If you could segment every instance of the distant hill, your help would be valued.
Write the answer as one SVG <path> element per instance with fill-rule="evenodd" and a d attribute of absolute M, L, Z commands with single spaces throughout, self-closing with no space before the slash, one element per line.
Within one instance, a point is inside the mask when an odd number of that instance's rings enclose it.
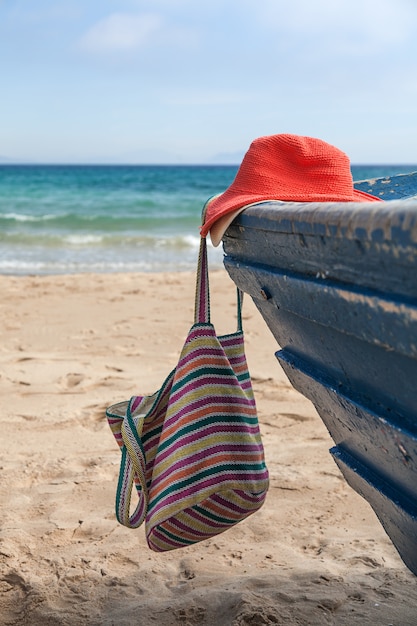
<path fill-rule="evenodd" d="M 244 151 L 226 152 L 217 153 L 213 155 L 198 158 L 188 159 L 182 155 L 158 150 L 145 150 L 119 154 L 116 158 L 99 156 L 76 160 L 72 159 L 64 159 L 61 161 L 46 161 L 40 163 L 75 164 L 119 164 L 158 164 L 189 165 L 194 163 L 208 165 L 228 165 L 239 166 L 244 155 Z M 0 165 L 22 165 L 39 163 L 31 160 L 18 159 L 0 155 Z"/>
<path fill-rule="evenodd" d="M 227 152 L 219 153 L 215 155 L 208 159 L 207 163 L 211 164 L 228 165 L 239 165 L 242 160 L 244 155 L 244 151 L 238 151 L 234 152 Z"/>

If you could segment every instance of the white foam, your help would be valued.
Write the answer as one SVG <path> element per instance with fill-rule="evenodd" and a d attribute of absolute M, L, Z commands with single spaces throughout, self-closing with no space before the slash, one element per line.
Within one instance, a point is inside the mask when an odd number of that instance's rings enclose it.
<path fill-rule="evenodd" d="M 18 222 L 34 222 L 45 221 L 49 220 L 56 219 L 57 216 L 52 214 L 47 214 L 39 216 L 27 215 L 23 214 L 11 213 L 7 213 L 0 216 L 0 218 L 14 220 Z"/>
<path fill-rule="evenodd" d="M 93 244 L 98 244 L 105 240 L 103 236 L 87 234 L 72 234 L 63 237 L 63 241 L 68 244 L 76 246 L 81 246 Z"/>

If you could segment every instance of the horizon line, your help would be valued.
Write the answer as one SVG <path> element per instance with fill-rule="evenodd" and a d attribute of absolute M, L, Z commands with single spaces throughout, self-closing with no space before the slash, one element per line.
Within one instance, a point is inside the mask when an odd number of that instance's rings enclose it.
<path fill-rule="evenodd" d="M 176 162 L 139 162 L 85 162 L 81 161 L 77 162 L 60 161 L 56 162 L 44 161 L 0 161 L 0 166 L 82 166 L 86 167 L 90 166 L 95 167 L 163 167 L 213 167 L 222 166 L 239 167 L 241 163 L 219 162 L 201 162 L 196 163 Z M 417 167 L 417 162 L 387 162 L 351 162 L 350 166 L 357 167 L 407 167 L 412 166 Z"/>

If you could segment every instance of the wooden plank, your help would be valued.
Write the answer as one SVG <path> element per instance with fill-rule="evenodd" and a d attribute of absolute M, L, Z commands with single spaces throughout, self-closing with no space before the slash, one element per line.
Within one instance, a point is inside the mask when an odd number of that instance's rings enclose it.
<path fill-rule="evenodd" d="M 384 410 L 389 418 L 405 424 L 411 430 L 417 432 L 417 395 L 415 389 L 417 378 L 417 329 L 415 305 L 385 298 L 380 303 L 375 293 L 355 291 L 340 287 L 331 288 L 326 281 L 322 282 L 312 279 L 303 279 L 274 269 L 245 264 L 226 256 L 225 266 L 236 285 L 251 296 L 280 347 L 292 355 L 310 364 L 310 368 L 318 371 L 322 377 L 334 381 L 334 385 L 376 412 Z"/>
<path fill-rule="evenodd" d="M 348 287 L 334 281 L 317 278 L 308 278 L 276 269 L 241 264 L 233 258 L 226 257 L 224 263 L 232 279 L 240 284 L 244 281 L 245 291 L 258 301 L 267 296 L 269 306 L 274 305 L 279 308 L 296 314 L 316 323 L 332 327 L 338 331 L 411 357 L 417 357 L 417 304 L 361 288 Z"/>
<path fill-rule="evenodd" d="M 378 197 L 384 200 L 388 201 L 401 198 L 409 198 L 417 194 L 417 172 L 413 172 L 411 173 L 401 174 L 394 176 L 378 178 L 355 182 L 353 186 L 357 189 Z"/>
<path fill-rule="evenodd" d="M 405 498 L 400 498 L 397 491 L 392 491 L 389 485 L 379 480 L 365 467 L 356 459 L 348 455 L 342 448 L 332 448 L 331 452 L 342 473 L 350 486 L 358 493 L 369 502 L 405 564 L 417 576 L 417 508 Z"/>
<path fill-rule="evenodd" d="M 341 447 L 381 480 L 390 485 L 391 489 L 410 499 L 417 510 L 417 433 L 411 431 L 386 417 L 379 414 L 344 393 L 330 381 L 320 378 L 317 371 L 308 369 L 310 365 L 280 350 L 277 357 L 292 385 L 312 401 L 328 430 L 337 447 Z"/>
<path fill-rule="evenodd" d="M 349 283 L 387 293 L 399 293 L 404 296 L 417 299 L 417 282 L 414 277 L 417 264 L 417 199 L 408 203 L 397 201 L 374 206 L 380 207 L 378 211 L 370 205 L 350 204 L 346 206 L 324 203 L 297 204 L 293 203 L 266 202 L 247 209 L 237 217 L 229 228 L 223 240 L 226 256 L 249 264 L 263 265 L 298 274 Z"/>
<path fill-rule="evenodd" d="M 225 267 L 238 287 L 250 294 L 281 349 L 277 354 L 281 364 L 293 385 L 314 403 L 336 444 L 331 452 L 350 485 L 369 501 L 408 567 L 417 574 L 417 282 L 417 196 L 413 199 L 376 204 L 293 203 L 267 202 L 248 208 L 235 219 L 224 236 Z M 417 192 L 417 172 L 410 176 L 365 182 L 361 189 L 379 195 L 391 189 L 390 198 Z"/>
<path fill-rule="evenodd" d="M 326 380 L 317 378 L 317 372 L 312 373 L 303 362 L 281 351 L 276 354 L 292 385 L 312 401 L 336 444 L 330 451 L 334 459 L 350 486 L 366 499 L 372 507 L 402 558 L 413 573 L 417 574 L 417 436 L 406 429 L 392 423 L 343 394 Z"/>

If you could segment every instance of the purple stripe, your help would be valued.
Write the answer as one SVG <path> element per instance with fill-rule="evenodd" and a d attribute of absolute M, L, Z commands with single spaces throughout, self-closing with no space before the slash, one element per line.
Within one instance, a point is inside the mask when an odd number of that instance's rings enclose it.
<path fill-rule="evenodd" d="M 153 448 L 153 447 L 157 447 L 159 442 L 162 428 L 162 422 L 153 428 L 149 428 L 146 433 L 146 442 L 144 443 L 144 447 L 147 451 Z"/>
<path fill-rule="evenodd" d="M 158 525 L 159 528 L 165 528 L 165 524 L 168 524 L 177 528 L 180 530 L 182 530 L 188 534 L 192 534 L 196 537 L 204 538 L 208 536 L 207 532 L 202 532 L 195 529 L 189 525 L 183 523 L 179 521 L 176 517 L 173 517 Z M 174 534 L 174 530 L 171 530 L 169 527 L 165 529 L 169 532 Z M 187 514 L 189 513 L 188 509 L 187 509 L 181 513 Z M 189 540 L 189 536 L 185 539 Z"/>
<path fill-rule="evenodd" d="M 198 357 L 211 355 L 212 356 L 219 356 L 224 357 L 224 352 L 220 346 L 214 346 L 212 347 L 203 347 L 205 348 L 198 347 L 192 350 L 182 357 L 180 363 L 179 362 L 180 369 L 185 366 L 182 364 L 187 364 Z M 188 349 L 191 347 L 187 345 Z M 177 371 L 179 369 L 177 366 Z"/>
<path fill-rule="evenodd" d="M 234 346 L 238 347 L 243 346 L 244 342 L 243 334 L 237 333 L 238 334 L 233 334 L 229 336 L 227 335 L 219 337 L 221 344 L 225 347 L 229 347 Z"/>
<path fill-rule="evenodd" d="M 186 396 L 189 393 L 199 392 L 201 396 L 201 390 L 203 389 L 205 393 L 207 388 L 214 385 L 222 385 L 226 386 L 226 391 L 233 390 L 237 396 L 240 391 L 240 384 L 236 376 L 231 372 L 208 373 L 201 367 L 198 372 L 197 369 L 193 371 L 191 378 L 184 377 L 177 380 L 176 383 L 177 388 L 172 390 L 170 398 L 170 406 L 180 397 Z M 226 397 L 225 396 L 222 392 L 222 397 Z"/>
<path fill-rule="evenodd" d="M 107 417 L 109 425 L 111 426 L 115 424 L 118 424 L 124 421 L 124 416 L 116 416 L 118 417 L 113 416 L 109 416 Z"/>
<path fill-rule="evenodd" d="M 242 433 L 242 424 L 232 424 L 224 422 L 220 424 L 218 423 L 211 426 L 204 425 L 201 427 L 186 435 L 181 435 L 181 443 L 176 439 L 164 450 L 158 452 L 158 461 L 162 461 L 168 457 L 179 448 L 183 450 L 183 453 L 186 453 L 185 447 L 199 440 L 201 441 L 213 434 L 225 433 L 232 435 L 238 433 Z M 259 435 L 259 429 L 258 425 L 251 427 L 246 425 L 244 433 L 246 435 Z M 258 448 L 260 452 L 263 451 L 262 444 L 258 443 Z M 247 446 L 243 442 L 241 446 Z"/>
<path fill-rule="evenodd" d="M 142 401 L 144 397 L 145 396 L 136 396 L 132 403 L 131 407 L 131 411 L 134 411 L 137 407 Z"/>
<path fill-rule="evenodd" d="M 215 335 L 212 337 L 204 337 L 204 339 L 213 339 L 213 345 L 207 345 L 203 347 L 199 345 L 193 345 L 193 341 L 202 339 L 200 332 L 198 335 L 186 344 L 187 350 L 186 354 L 183 355 L 179 363 L 181 368 L 183 363 L 189 363 L 196 359 L 201 358 L 220 357 L 228 362 L 233 360 L 233 362 L 245 364 L 246 362 L 246 358 L 241 346 L 234 349 L 235 354 L 227 354 L 226 351 L 221 344 L 217 343 Z M 230 348 L 228 352 L 232 352 Z"/>
<path fill-rule="evenodd" d="M 241 435 L 242 431 L 237 427 L 234 429 L 226 425 L 222 428 L 217 425 L 210 428 L 204 427 L 195 430 L 187 435 L 182 437 L 181 446 L 179 449 L 178 442 L 175 438 L 170 445 L 158 452 L 158 462 L 162 462 L 169 458 L 170 456 L 178 454 L 187 455 L 187 446 L 191 445 L 197 441 L 202 441 L 209 439 L 210 435 L 223 433 L 221 434 L 230 435 L 236 434 Z M 249 440 L 259 435 L 258 426 L 251 429 L 247 428 L 245 434 Z M 263 449 L 262 444 L 260 441 L 257 445 L 259 456 L 263 456 Z M 240 445 L 242 451 L 242 447 L 252 445 L 248 443 L 241 442 L 231 445 Z"/>
<path fill-rule="evenodd" d="M 199 326 L 198 323 L 203 324 L 207 323 L 201 320 L 200 320 L 195 327 L 191 328 L 188 334 L 185 345 L 197 338 L 204 337 L 213 337 L 217 344 L 218 341 L 215 330 L 213 326 Z"/>
<path fill-rule="evenodd" d="M 209 387 L 206 394 L 188 392 L 188 402 L 180 402 L 185 400 L 180 396 L 174 400 L 168 411 L 164 423 L 164 430 L 168 429 L 188 415 L 194 419 L 199 419 L 213 415 L 231 415 L 241 414 L 242 419 L 253 419 L 256 415 L 256 406 L 254 398 L 237 395 L 228 395 L 223 396 L 211 394 Z M 198 413 L 203 411 L 204 415 L 195 416 L 194 413 Z"/>
<path fill-rule="evenodd" d="M 223 523 L 214 521 L 214 520 L 205 517 L 198 512 L 194 510 L 195 509 L 191 507 L 186 510 L 187 514 L 198 521 L 205 524 L 210 527 L 214 529 L 224 528 L 225 526 Z M 210 511 L 213 516 L 217 513 Z M 198 505 L 202 507 L 202 504 Z"/>
<path fill-rule="evenodd" d="M 179 498 L 183 499 L 195 494 L 198 491 L 202 491 L 213 486 L 219 487 L 223 481 L 222 489 L 226 488 L 225 483 L 229 482 L 235 484 L 240 481 L 245 482 L 251 482 L 255 483 L 267 479 L 267 472 L 263 472 L 258 474 L 254 473 L 233 473 L 233 478 L 230 478 L 230 472 L 228 472 L 223 475 L 218 474 L 203 481 L 197 481 L 187 488 L 172 494 L 167 494 L 156 506 L 152 506 L 152 494 L 150 494 L 150 500 L 149 504 L 148 515 L 157 513 L 159 511 L 175 503 L 178 503 Z"/>
<path fill-rule="evenodd" d="M 247 492 L 242 490 L 236 489 L 235 492 L 243 499 L 248 501 L 249 502 L 256 502 L 264 499 L 265 497 L 266 491 L 263 491 L 259 493 L 255 493 L 251 494 Z M 268 479 L 268 472 L 266 472 L 266 479 Z M 220 496 L 215 496 L 220 498 L 222 496 L 218 495 Z"/>
<path fill-rule="evenodd" d="M 158 539 L 164 544 L 172 547 L 173 548 L 182 547 L 183 543 L 179 541 L 175 542 L 161 533 L 155 528 L 154 528 L 148 533 L 147 538 L 148 544 L 154 551 L 161 552 L 167 549 L 163 547 L 159 547 L 152 538 Z"/>
<path fill-rule="evenodd" d="M 168 428 L 173 424 L 183 417 L 205 407 L 206 407 L 208 412 L 210 408 L 216 405 L 226 406 L 228 405 L 236 408 L 240 407 L 253 410 L 249 413 L 255 416 L 256 414 L 256 408 L 255 401 L 250 398 L 245 398 L 233 396 L 219 396 L 213 395 L 211 396 L 205 396 L 187 404 L 181 409 L 175 412 L 170 418 L 165 420 L 165 427 Z M 216 411 L 216 415 L 225 413 L 227 416 L 227 412 Z"/>
<path fill-rule="evenodd" d="M 252 465 L 261 463 L 262 454 L 262 446 L 253 444 L 248 445 L 236 444 L 234 445 L 221 444 L 202 450 L 195 454 L 186 457 L 169 466 L 166 470 L 157 477 L 153 478 L 152 484 L 157 485 L 164 480 L 166 476 L 173 474 L 177 471 L 196 464 L 202 460 L 206 461 L 204 468 L 205 470 L 209 466 L 222 465 L 226 463 L 233 463 L 233 456 L 236 452 L 253 456 L 253 453 L 258 453 L 258 460 L 250 461 L 245 461 Z M 216 462 L 215 458 L 220 454 L 230 453 L 230 461 L 224 460 Z M 159 463 L 162 459 L 162 454 L 157 458 Z M 239 461 L 238 463 L 243 463 L 243 461 Z"/>
<path fill-rule="evenodd" d="M 121 448 L 125 445 L 124 444 L 121 433 L 116 433 L 118 434 L 113 433 L 119 447 Z"/>
<path fill-rule="evenodd" d="M 145 506 L 146 503 L 143 501 L 142 505 L 139 509 L 136 515 L 134 515 L 130 518 L 130 522 L 132 525 L 136 524 L 143 514 L 143 513 Z"/>
<path fill-rule="evenodd" d="M 184 367 L 187 366 L 195 360 L 204 359 L 204 365 L 207 365 L 211 358 L 215 359 L 220 357 L 221 359 L 226 361 L 230 366 L 231 362 L 235 365 L 245 366 L 246 362 L 245 355 L 240 354 L 233 356 L 227 356 L 221 346 L 205 347 L 204 348 L 198 347 L 190 350 L 190 346 L 187 346 L 190 351 L 185 355 L 183 355 L 176 369 L 177 374 L 176 377 L 178 377 L 178 372 L 181 372 Z"/>
<path fill-rule="evenodd" d="M 240 507 L 235 503 L 225 499 L 219 494 L 213 494 L 213 500 L 223 509 L 227 511 L 231 510 L 240 515 L 248 512 L 247 507 Z M 266 495 L 266 491 L 263 491 L 261 497 L 254 500 L 250 497 L 245 499 L 252 504 L 255 504 L 265 499 Z M 240 490 L 232 490 L 236 493 L 242 498 Z"/>
<path fill-rule="evenodd" d="M 172 393 L 170 400 L 171 405 L 177 401 L 178 399 L 196 391 L 204 390 L 208 397 L 202 396 L 201 403 L 208 399 L 210 400 L 214 397 L 223 402 L 227 399 L 232 398 L 234 402 L 240 401 L 244 403 L 248 403 L 248 399 L 243 395 L 239 382 L 236 377 L 229 375 L 213 375 L 207 376 L 203 371 L 201 376 L 193 378 L 193 379 L 176 391 Z M 220 396 L 210 396 L 210 386 L 218 386 L 220 385 L 227 385 L 229 394 Z M 233 392 L 237 391 L 236 395 L 231 395 L 231 391 L 233 387 Z"/>
<path fill-rule="evenodd" d="M 189 369 L 186 373 L 181 370 L 184 368 L 179 368 L 177 371 L 173 386 L 177 385 L 183 381 L 181 380 L 187 379 L 191 374 L 197 379 L 199 379 L 206 376 L 208 381 L 212 378 L 217 379 L 222 377 L 226 378 L 226 382 L 230 385 L 230 379 L 237 381 L 237 375 L 229 364 L 220 363 L 222 364 L 215 363 L 216 359 L 214 357 L 213 360 L 207 359 L 199 359 L 191 360 L 187 365 Z M 216 373 L 206 371 L 211 368 L 221 370 Z"/>

